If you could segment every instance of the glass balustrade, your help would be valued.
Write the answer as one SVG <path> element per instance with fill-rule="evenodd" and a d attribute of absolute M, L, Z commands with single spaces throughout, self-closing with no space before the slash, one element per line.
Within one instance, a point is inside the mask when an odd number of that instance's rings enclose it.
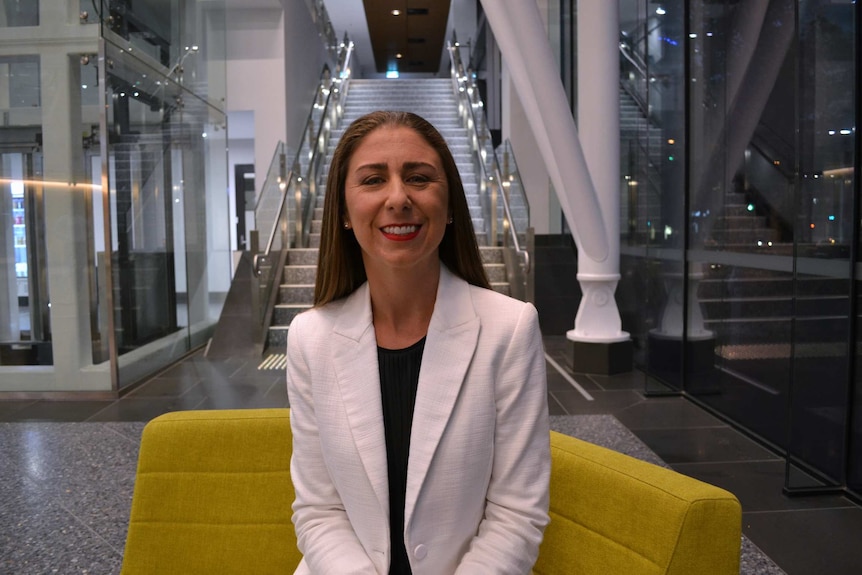
<path fill-rule="evenodd" d="M 508 141 L 501 145 L 498 155 L 494 148 L 492 135 L 488 125 L 483 102 L 473 73 L 467 69 L 461 58 L 458 41 L 454 34 L 449 46 L 450 70 L 454 90 L 458 98 L 460 120 L 468 132 L 481 201 L 483 216 L 488 225 L 485 234 L 479 236 L 480 244 L 504 247 L 504 257 L 512 295 L 528 301 L 533 299 L 531 256 L 532 252 L 532 231 L 529 225 L 529 208 L 511 146 Z"/>
<path fill-rule="evenodd" d="M 335 70 L 324 68 L 305 124 L 305 128 L 291 164 L 284 143 L 279 143 L 270 166 L 255 212 L 256 226 L 260 233 L 266 234 L 261 252 L 256 254 L 254 267 L 259 283 L 260 298 L 257 312 L 263 330 L 267 329 L 274 302 L 273 295 L 289 249 L 311 247 L 311 223 L 319 197 L 324 193 L 325 163 L 332 130 L 338 127 L 343 113 L 343 105 L 349 89 L 353 44 L 346 38 L 341 44 Z"/>
<path fill-rule="evenodd" d="M 8 263 L 0 271 L 0 392 L 113 392 L 142 378 L 206 342 L 230 285 L 230 248 L 223 230 L 229 220 L 227 201 L 227 144 L 224 105 L 224 3 L 187 1 L 170 4 L 142 1 L 132 6 L 98 1 L 6 3 L 0 15 L 7 50 L 0 60 L 0 235 Z M 57 49 L 57 24 L 64 26 L 67 50 Z"/>

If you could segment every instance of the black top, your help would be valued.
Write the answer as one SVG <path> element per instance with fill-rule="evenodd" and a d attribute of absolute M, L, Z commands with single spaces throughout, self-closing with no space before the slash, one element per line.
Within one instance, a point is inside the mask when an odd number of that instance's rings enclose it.
<path fill-rule="evenodd" d="M 412 421 L 425 338 L 405 349 L 391 350 L 378 347 L 378 357 L 387 458 L 390 512 L 390 534 L 391 556 L 390 575 L 411 575 L 411 570 L 403 538 L 408 459 Z"/>

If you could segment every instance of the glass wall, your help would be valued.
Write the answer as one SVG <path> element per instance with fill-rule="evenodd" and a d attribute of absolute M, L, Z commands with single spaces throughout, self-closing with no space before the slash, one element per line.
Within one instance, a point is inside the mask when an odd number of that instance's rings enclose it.
<path fill-rule="evenodd" d="M 127 385 L 178 358 L 192 348 L 205 342 L 217 320 L 230 283 L 230 252 L 224 231 L 228 227 L 226 140 L 226 118 L 220 90 L 224 85 L 224 68 L 218 69 L 211 64 L 224 60 L 223 21 L 224 11 L 213 11 L 213 3 L 174 2 L 168 10 L 158 1 L 128 3 L 106 2 L 103 6 L 112 16 L 102 24 L 104 71 L 105 130 L 109 136 L 105 144 L 108 190 L 104 222 L 110 222 L 97 242 L 97 267 L 101 286 L 112 286 L 110 294 L 99 297 L 102 341 L 112 343 L 119 358 L 119 386 Z M 95 357 L 110 357 L 111 345 L 94 348 Z"/>
<path fill-rule="evenodd" d="M 50 323 L 48 315 L 36 301 L 40 294 L 38 282 L 30 281 L 30 269 L 38 269 L 37 261 L 44 257 L 39 248 L 44 225 L 42 190 L 38 185 L 42 169 L 42 154 L 37 144 L 41 134 L 41 119 L 35 110 L 40 109 L 40 59 L 34 54 L 0 56 L 0 102 L 4 123 L 1 134 L 3 144 L 0 158 L 0 261 L 4 262 L 0 271 L 0 364 L 39 362 L 35 356 L 41 351 L 41 361 L 50 364 Z M 6 10 L 5 26 L 12 26 L 21 21 L 31 21 L 33 17 L 17 18 Z"/>
<path fill-rule="evenodd" d="M 857 132 L 859 69 L 858 5 L 850 0 L 666 1 L 621 0 L 620 70 L 621 74 L 622 201 L 621 282 L 617 297 L 625 329 L 635 338 L 636 363 L 644 372 L 649 393 L 683 392 L 722 414 L 788 457 L 788 490 L 820 489 L 848 485 L 859 493 L 862 474 L 862 420 L 857 360 L 855 268 L 859 259 L 858 188 L 859 153 Z"/>
<path fill-rule="evenodd" d="M 688 134 L 685 118 L 685 19 L 682 0 L 659 5 L 641 0 L 620 3 L 620 67 L 621 191 L 621 275 L 631 280 L 620 283 L 618 303 L 625 330 L 632 334 L 635 345 L 635 362 L 652 375 L 647 384 L 651 393 L 666 393 L 680 390 L 687 373 L 704 383 L 707 379 L 701 358 L 711 355 L 711 335 L 704 327 L 698 306 L 686 306 L 685 295 L 701 276 L 695 273 L 687 277 L 683 262 L 686 226 L 684 214 L 685 173 Z"/>
<path fill-rule="evenodd" d="M 0 57 L 0 392 L 44 392 L 113 391 L 146 376 L 206 341 L 217 320 L 231 280 L 228 226 L 226 121 L 224 110 L 224 3 L 192 0 L 88 2 L 6 2 L 0 15 L 0 33 L 4 41 Z M 65 44 L 55 41 L 58 28 L 69 36 Z"/>

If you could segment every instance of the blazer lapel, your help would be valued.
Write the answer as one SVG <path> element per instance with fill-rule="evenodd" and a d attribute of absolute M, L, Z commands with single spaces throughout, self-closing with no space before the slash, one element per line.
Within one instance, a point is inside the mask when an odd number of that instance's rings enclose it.
<path fill-rule="evenodd" d="M 445 266 L 441 265 L 441 272 L 436 301 L 423 353 L 411 434 L 404 524 L 408 525 L 420 491 L 426 477 L 435 452 L 448 422 L 477 345 L 480 323 L 472 304 L 469 284 L 451 273 Z"/>
<path fill-rule="evenodd" d="M 386 450 L 378 365 L 376 337 L 373 329 L 370 298 L 367 284 L 362 285 L 347 300 L 333 329 L 332 361 L 341 393 L 348 423 L 364 468 L 384 513 L 388 516 L 389 504 Z"/>

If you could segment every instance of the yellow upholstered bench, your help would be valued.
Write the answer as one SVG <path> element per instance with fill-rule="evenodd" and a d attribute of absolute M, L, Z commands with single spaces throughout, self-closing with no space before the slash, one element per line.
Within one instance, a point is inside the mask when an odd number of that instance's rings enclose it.
<path fill-rule="evenodd" d="M 291 574 L 301 558 L 290 518 L 294 494 L 289 475 L 291 437 L 288 409 L 258 409 L 172 412 L 150 421 L 143 433 L 122 572 L 126 574 Z M 569 574 L 624 575 L 651 574 L 707 575 L 739 573 L 741 511 L 737 499 L 726 491 L 648 463 L 552 431 L 551 523 L 547 528 L 535 571 L 539 575 Z"/>

